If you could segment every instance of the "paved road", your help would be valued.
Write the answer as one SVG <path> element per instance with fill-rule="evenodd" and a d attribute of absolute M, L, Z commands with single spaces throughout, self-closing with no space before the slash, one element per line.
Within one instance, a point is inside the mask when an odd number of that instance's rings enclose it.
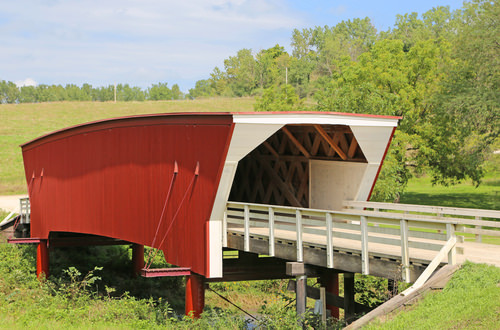
<path fill-rule="evenodd" d="M 4 211 L 11 212 L 13 211 L 18 213 L 19 211 L 20 204 L 19 203 L 19 199 L 23 197 L 27 197 L 27 195 L 9 195 L 7 196 L 0 196 L 0 209 L 3 209 Z"/>

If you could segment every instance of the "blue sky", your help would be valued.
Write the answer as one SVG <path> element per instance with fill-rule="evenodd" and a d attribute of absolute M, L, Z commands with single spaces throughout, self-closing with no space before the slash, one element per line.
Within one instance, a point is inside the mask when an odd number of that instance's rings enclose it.
<path fill-rule="evenodd" d="M 333 26 L 343 20 L 369 17 L 377 30 L 386 30 L 393 26 L 397 14 L 416 12 L 420 14 L 436 6 L 449 6 L 453 10 L 462 7 L 462 1 L 449 0 L 387 1 L 352 0 L 346 1 L 304 0 L 185 0 L 79 0 L 18 0 L 3 2 L 0 6 L 0 80 L 7 80 L 22 84 L 78 84 L 89 83 L 95 86 L 104 86 L 115 83 L 126 83 L 144 88 L 159 82 L 178 83 L 184 92 L 193 87 L 197 80 L 206 79 L 215 66 L 223 67 L 223 60 L 236 54 L 239 49 L 250 48 L 255 52 L 279 44 L 290 50 L 290 40 L 294 27 L 299 29 L 326 25 Z"/>

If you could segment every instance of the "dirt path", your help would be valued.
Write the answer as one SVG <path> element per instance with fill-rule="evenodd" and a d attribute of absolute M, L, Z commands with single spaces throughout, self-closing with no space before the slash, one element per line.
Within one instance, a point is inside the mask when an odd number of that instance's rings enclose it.
<path fill-rule="evenodd" d="M 19 199 L 23 197 L 27 197 L 27 195 L 9 195 L 7 196 L 0 196 L 0 209 L 2 209 L 5 211 L 10 212 L 14 211 L 15 212 L 19 212 L 19 210 L 20 204 Z"/>

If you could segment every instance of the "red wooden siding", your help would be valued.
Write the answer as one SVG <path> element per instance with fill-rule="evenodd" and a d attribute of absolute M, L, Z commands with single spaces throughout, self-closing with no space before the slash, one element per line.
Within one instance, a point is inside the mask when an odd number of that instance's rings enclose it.
<path fill-rule="evenodd" d="M 151 246 L 174 172 L 174 161 L 178 164 L 178 171 L 155 246 L 157 247 L 171 223 L 174 215 L 178 214 L 165 241 L 160 247 L 164 252 L 168 263 L 184 267 L 191 267 L 193 271 L 203 275 L 208 274 L 206 223 L 209 219 L 232 132 L 232 115 L 161 115 L 109 120 L 76 127 L 51 134 L 23 145 L 23 155 L 31 205 L 31 237 L 48 238 L 50 232 L 71 232 L 93 234 L 121 239 L 135 243 Z M 199 163 L 199 175 L 192 184 L 197 163 Z"/>

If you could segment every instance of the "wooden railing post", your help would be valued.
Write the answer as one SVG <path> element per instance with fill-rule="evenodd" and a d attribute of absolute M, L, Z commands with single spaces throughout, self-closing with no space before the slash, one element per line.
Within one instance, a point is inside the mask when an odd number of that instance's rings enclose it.
<path fill-rule="evenodd" d="M 244 250 L 245 252 L 249 252 L 250 250 L 250 225 L 249 221 L 250 223 L 249 217 L 250 219 L 249 212 L 249 207 L 248 205 L 244 205 Z"/>
<path fill-rule="evenodd" d="M 297 209 L 296 212 L 296 234 L 297 260 L 299 262 L 303 262 L 303 245 L 302 224 L 302 215 L 301 211 Z"/>
<path fill-rule="evenodd" d="M 410 272 L 409 257 L 408 236 L 409 238 L 408 231 L 408 221 L 404 219 L 400 219 L 400 224 L 401 248 L 402 277 L 403 281 L 409 284 L 410 280 Z"/>
<path fill-rule="evenodd" d="M 333 254 L 332 229 L 333 231 L 332 217 L 330 213 L 326 213 L 326 233 L 327 263 L 327 267 L 330 268 L 334 268 Z"/>
<path fill-rule="evenodd" d="M 361 222 L 360 220 L 361 230 L 361 246 L 362 268 L 362 274 L 367 275 L 369 274 L 369 264 L 368 243 L 368 229 L 367 220 L 365 216 L 361 216 Z"/>
<path fill-rule="evenodd" d="M 268 211 L 269 215 L 269 255 L 271 256 L 275 256 L 275 252 L 274 235 L 274 209 L 271 207 L 270 206 Z"/>
<path fill-rule="evenodd" d="M 451 238 L 455 238 L 455 242 L 456 240 L 455 228 L 455 224 L 449 223 L 446 224 L 446 230 L 447 238 L 448 242 Z M 456 243 L 450 250 L 448 253 L 448 264 L 453 265 L 457 264 L 456 263 Z"/>
<path fill-rule="evenodd" d="M 483 242 L 482 241 L 482 235 L 480 234 L 476 234 L 475 237 L 475 241 L 479 243 Z M 479 220 L 483 219 L 479 216 L 475 216 L 475 220 L 481 221 Z M 477 226 L 476 224 L 475 228 L 477 229 L 481 229 L 481 226 Z"/>

